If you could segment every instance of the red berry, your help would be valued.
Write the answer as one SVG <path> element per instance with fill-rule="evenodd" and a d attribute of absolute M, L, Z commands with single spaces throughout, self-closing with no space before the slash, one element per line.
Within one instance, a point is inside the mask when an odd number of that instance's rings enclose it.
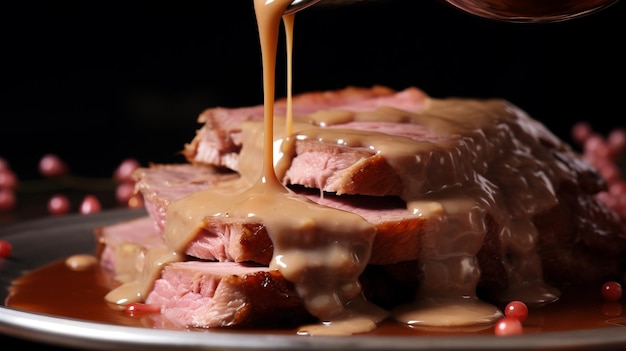
<path fill-rule="evenodd" d="M 80 213 L 83 214 L 89 214 L 99 212 L 101 211 L 101 205 L 97 197 L 93 195 L 86 195 L 83 200 L 80 207 Z"/>
<path fill-rule="evenodd" d="M 574 124 L 571 131 L 572 135 L 572 137 L 577 143 L 582 144 L 590 137 L 592 133 L 592 129 L 588 122 L 579 122 L 575 124 Z"/>
<path fill-rule="evenodd" d="M 115 195 L 118 202 L 118 203 L 122 204 L 127 205 L 129 200 L 130 200 L 134 193 L 134 184 L 130 182 L 126 181 L 121 183 L 117 186 Z"/>
<path fill-rule="evenodd" d="M 124 182 L 133 181 L 132 174 L 136 169 L 140 167 L 140 165 L 138 161 L 132 158 L 127 158 L 121 162 L 115 171 L 113 176 L 116 181 L 120 182 Z"/>
<path fill-rule="evenodd" d="M 41 159 L 39 163 L 39 170 L 41 174 L 45 177 L 53 177 L 57 176 L 64 175 L 68 172 L 67 166 L 65 164 L 57 155 L 51 154 L 45 154 Z"/>
<path fill-rule="evenodd" d="M 12 246 L 9 242 L 4 240 L 0 240 L 0 258 L 6 258 L 10 256 L 12 252 Z"/>
<path fill-rule="evenodd" d="M 500 319 L 496 322 L 494 330 L 494 334 L 498 336 L 504 336 L 521 334 L 523 330 L 521 321 L 515 318 L 509 317 L 505 317 Z"/>
<path fill-rule="evenodd" d="M 4 169 L 0 168 L 0 188 L 5 188 L 14 189 L 17 185 L 17 178 L 14 172 L 9 169 Z"/>
<path fill-rule="evenodd" d="M 8 161 L 5 159 L 1 157 L 0 158 L 0 170 L 10 170 L 10 166 Z"/>
<path fill-rule="evenodd" d="M 8 188 L 0 188 L 0 212 L 8 211 L 13 209 L 14 208 L 16 203 L 16 199 L 15 194 L 13 190 Z"/>
<path fill-rule="evenodd" d="M 517 319 L 521 322 L 524 322 L 528 316 L 528 307 L 524 302 L 520 301 L 511 301 L 505 306 L 504 312 L 505 316 Z"/>
<path fill-rule="evenodd" d="M 601 295 L 604 300 L 609 301 L 617 301 L 621 298 L 622 294 L 622 287 L 620 283 L 613 281 L 609 281 L 604 283 L 601 290 Z"/>
<path fill-rule="evenodd" d="M 610 132 L 607 138 L 607 143 L 608 141 L 609 146 L 615 155 L 619 155 L 623 150 L 626 150 L 626 129 L 618 128 L 620 129 L 615 129 Z"/>
<path fill-rule="evenodd" d="M 60 215 L 68 213 L 70 209 L 70 202 L 68 198 L 64 195 L 60 194 L 56 194 L 51 197 L 48 202 L 48 210 L 51 214 L 56 215 Z"/>

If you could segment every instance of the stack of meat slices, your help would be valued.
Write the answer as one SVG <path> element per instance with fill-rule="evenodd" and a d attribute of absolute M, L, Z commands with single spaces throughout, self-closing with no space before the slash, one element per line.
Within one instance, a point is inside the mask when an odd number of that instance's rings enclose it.
<path fill-rule="evenodd" d="M 617 216 L 594 198 L 606 186 L 595 170 L 541 125 L 507 102 L 498 100 L 433 99 L 417 88 L 397 91 L 378 86 L 371 88 L 348 88 L 336 91 L 304 93 L 293 98 L 293 110 L 300 122 L 318 128 L 372 132 L 419 142 L 428 145 L 409 157 L 392 159 L 372 148 L 339 143 L 312 135 L 302 138 L 288 138 L 293 144 L 290 152 L 282 156 L 276 171 L 280 180 L 293 191 L 323 205 L 356 213 L 377 227 L 369 264 L 360 278 L 364 298 L 387 309 L 412 301 L 423 283 L 422 261 L 432 256 L 433 244 L 441 225 L 440 218 L 432 218 L 406 205 L 467 183 L 484 183 L 490 194 L 480 197 L 487 202 L 482 220 L 485 224 L 475 256 L 480 270 L 480 277 L 475 287 L 477 295 L 485 300 L 498 299 L 500 294 L 515 284 L 527 253 L 504 239 L 510 236 L 510 213 L 524 213 L 537 235 L 528 239 L 533 250 L 527 260 L 537 255 L 542 272 L 539 277 L 554 286 L 597 283 L 620 277 L 624 269 L 626 253 L 626 238 Z M 162 327 L 293 326 L 313 320 L 292 284 L 268 266 L 273 254 L 273 244 L 264 225 L 244 218 L 211 217 L 203 222 L 202 229 L 185 248 L 186 261 L 166 264 L 144 302 L 161 306 L 161 314 L 154 322 Z M 120 282 L 126 282 L 142 270 L 142 252 L 152 247 L 166 245 L 163 236 L 168 205 L 207 187 L 241 177 L 242 148 L 252 143 L 245 135 L 246 128 L 262 128 L 263 105 L 244 108 L 211 108 L 198 117 L 202 126 L 182 151 L 189 163 L 152 165 L 135 171 L 136 190 L 144 196 L 148 217 L 96 229 L 101 265 L 113 272 Z M 453 122 L 463 127 L 447 129 L 424 123 L 407 123 L 404 112 L 447 123 L 459 114 L 467 114 L 467 121 Z M 327 125 L 314 118 L 319 111 L 337 111 L 339 123 Z M 528 164 L 519 164 L 519 170 L 502 160 L 512 156 L 534 161 L 530 170 L 520 170 Z M 278 100 L 274 115 L 286 115 L 286 100 Z M 502 201 L 508 203 L 507 217 L 496 209 Z M 342 113 L 359 114 L 361 119 L 341 118 Z M 391 115 L 383 121 L 375 119 L 382 114 Z M 514 118 L 499 118 L 500 113 Z"/>

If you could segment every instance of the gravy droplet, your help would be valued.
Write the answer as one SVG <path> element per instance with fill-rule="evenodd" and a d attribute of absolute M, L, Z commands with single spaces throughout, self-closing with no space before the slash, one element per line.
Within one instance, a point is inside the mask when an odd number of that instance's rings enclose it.
<path fill-rule="evenodd" d="M 483 325 L 488 326 L 493 325 L 494 321 L 504 316 L 502 312 L 494 306 L 474 298 L 463 299 L 457 298 L 438 299 L 434 298 L 425 298 L 417 300 L 413 303 L 399 308 L 393 312 L 394 318 L 395 319 L 412 327 L 452 327 L 475 326 Z"/>
<path fill-rule="evenodd" d="M 373 304 L 369 303 L 361 298 L 355 298 L 347 303 L 346 307 L 341 316 L 337 317 L 332 320 L 321 323 L 306 325 L 299 328 L 297 334 L 300 335 L 350 335 L 370 332 L 377 328 L 379 324 L 388 317 L 389 312 Z"/>

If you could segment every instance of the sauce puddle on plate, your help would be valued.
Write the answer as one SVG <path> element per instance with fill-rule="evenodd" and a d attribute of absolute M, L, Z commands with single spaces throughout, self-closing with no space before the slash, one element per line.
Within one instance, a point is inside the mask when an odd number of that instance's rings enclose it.
<path fill-rule="evenodd" d="M 150 314 L 138 314 L 131 316 L 118 306 L 107 302 L 104 297 L 110 290 L 118 285 L 106 271 L 96 264 L 82 270 L 76 270 L 66 266 L 66 260 L 59 260 L 31 271 L 13 282 L 10 293 L 5 302 L 8 307 L 26 311 L 93 322 L 125 326 L 156 328 Z M 608 302 L 603 300 L 600 294 L 600 288 L 584 291 L 578 289 L 563 289 L 562 297 L 557 301 L 541 307 L 530 308 L 528 317 L 523 324 L 525 333 L 553 332 L 626 326 L 626 303 L 623 299 L 617 302 Z M 439 336 L 462 335 L 494 335 L 493 326 L 470 329 L 416 329 L 387 319 L 377 329 L 365 335 L 392 336 Z M 259 332 L 259 329 L 210 328 L 210 332 Z M 263 333 L 296 334 L 297 328 L 292 329 L 263 330 Z"/>

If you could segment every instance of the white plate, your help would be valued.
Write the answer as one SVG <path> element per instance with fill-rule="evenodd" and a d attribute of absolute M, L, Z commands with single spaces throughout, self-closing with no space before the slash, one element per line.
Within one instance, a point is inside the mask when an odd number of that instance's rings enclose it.
<path fill-rule="evenodd" d="M 0 333 L 10 336 L 62 347 L 83 348 L 93 350 L 170 350 L 174 348 L 178 350 L 337 350 L 511 350 L 533 349 L 552 350 L 568 348 L 586 349 L 626 349 L 626 330 L 622 327 L 563 332 L 532 333 L 514 336 L 500 337 L 486 335 L 442 337 L 351 336 L 343 337 L 312 337 L 255 333 L 248 334 L 204 331 L 198 332 L 152 329 L 148 328 L 119 326 L 83 321 L 27 312 L 0 306 Z M 113 210 L 89 215 L 72 215 L 48 218 L 0 227 L 0 238 L 13 244 L 13 252 L 10 259 L 0 260 L 0 299 L 4 301 L 12 281 L 31 269 L 77 253 L 93 253 L 95 246 L 93 230 L 96 226 L 145 215 L 144 210 Z"/>

